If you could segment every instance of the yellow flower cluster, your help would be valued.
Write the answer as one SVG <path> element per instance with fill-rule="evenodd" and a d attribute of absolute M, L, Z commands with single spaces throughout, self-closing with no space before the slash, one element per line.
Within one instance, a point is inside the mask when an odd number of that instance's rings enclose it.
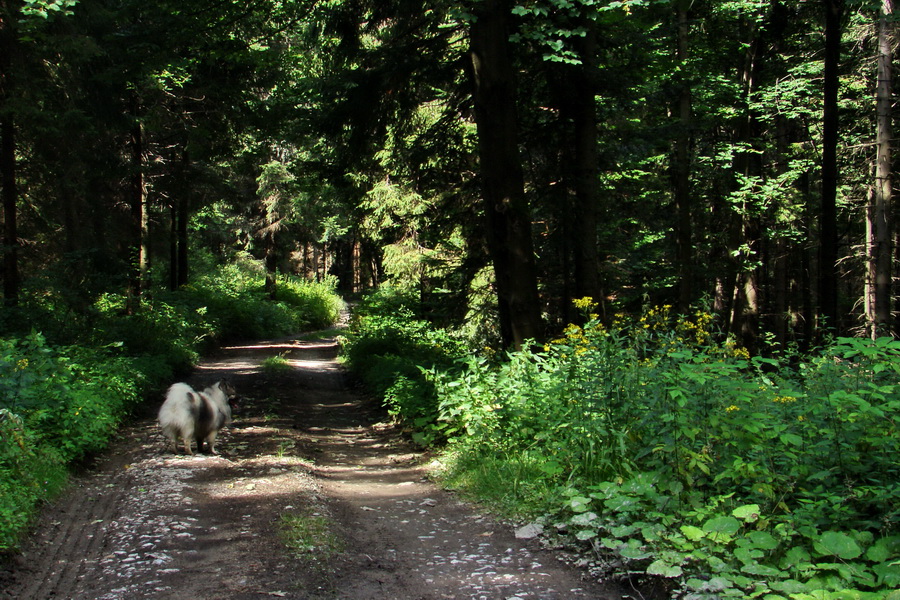
<path fill-rule="evenodd" d="M 773 399 L 773 402 L 780 403 L 784 403 L 784 404 L 796 402 L 798 398 L 790 396 L 778 396 Z"/>
<path fill-rule="evenodd" d="M 652 306 L 642 315 L 639 321 L 639 325 L 645 329 L 657 330 L 667 328 L 670 320 L 672 305 Z"/>
<path fill-rule="evenodd" d="M 677 328 L 680 334 L 686 338 L 690 338 L 699 345 L 708 343 L 712 340 L 711 327 L 715 316 L 708 312 L 698 310 L 695 313 L 693 319 L 685 319 L 679 322 Z"/>
<path fill-rule="evenodd" d="M 726 412 L 731 412 L 738 411 L 741 409 L 737 406 L 735 405 L 731 405 L 725 408 Z"/>
<path fill-rule="evenodd" d="M 598 304 L 589 296 L 585 296 L 585 297 L 573 300 L 573 304 L 578 310 L 585 311 L 591 311 L 597 308 Z"/>
<path fill-rule="evenodd" d="M 736 341 L 728 339 L 725 343 L 726 354 L 731 357 L 747 360 L 751 359 L 749 351 L 745 348 L 737 345 Z"/>
<path fill-rule="evenodd" d="M 23 358 L 19 360 L 18 360 L 15 367 L 14 371 L 21 371 L 25 370 L 28 366 L 29 362 L 27 358 Z"/>

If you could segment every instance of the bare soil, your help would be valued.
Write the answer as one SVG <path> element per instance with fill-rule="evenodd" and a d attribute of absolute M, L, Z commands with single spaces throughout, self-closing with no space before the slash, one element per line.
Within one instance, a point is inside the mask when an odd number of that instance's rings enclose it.
<path fill-rule="evenodd" d="M 537 539 L 516 539 L 513 528 L 430 483 L 427 477 L 427 458 L 386 422 L 377 405 L 353 388 L 335 358 L 338 350 L 334 338 L 311 341 L 289 339 L 226 348 L 202 364 L 188 383 L 200 389 L 226 375 L 244 399 L 231 427 L 223 431 L 216 446 L 221 455 L 174 455 L 168 449 L 155 421 L 156 406 L 151 406 L 92 467 L 74 477 L 69 492 L 47 507 L 30 541 L 0 569 L 0 598 L 109 600 L 147 598 L 176 600 L 288 598 L 295 599 L 415 599 L 540 600 L 641 598 L 640 594 L 593 580 L 564 553 L 543 549 Z M 280 536 L 282 516 L 287 514 L 312 515 L 326 520 L 340 546 L 337 555 L 290 553 Z M 261 369 L 262 360 L 277 353 L 289 359 L 292 370 L 274 375 Z"/>

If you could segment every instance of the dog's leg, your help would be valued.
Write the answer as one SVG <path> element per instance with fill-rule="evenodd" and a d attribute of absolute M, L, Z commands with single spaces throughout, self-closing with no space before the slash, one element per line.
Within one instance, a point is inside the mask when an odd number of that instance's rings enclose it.
<path fill-rule="evenodd" d="M 215 449 L 215 443 L 217 432 L 213 431 L 207 436 L 206 440 L 209 446 L 209 450 L 210 454 L 217 454 L 217 451 Z"/>
<path fill-rule="evenodd" d="M 184 442 L 185 453 L 189 455 L 193 455 L 193 453 L 191 449 L 191 440 L 189 436 L 184 436 L 183 440 Z"/>

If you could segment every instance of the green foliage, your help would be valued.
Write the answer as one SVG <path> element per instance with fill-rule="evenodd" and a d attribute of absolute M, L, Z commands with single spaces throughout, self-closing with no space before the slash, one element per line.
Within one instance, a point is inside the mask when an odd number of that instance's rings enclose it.
<path fill-rule="evenodd" d="M 756 358 L 731 343 L 716 344 L 710 316 L 702 312 L 676 319 L 668 306 L 647 310 L 639 320 L 620 319 L 609 329 L 595 320 L 570 328 L 541 352 L 519 351 L 499 365 L 471 357 L 462 372 L 428 371 L 440 401 L 437 427 L 448 439 L 446 479 L 507 505 L 550 513 L 577 539 L 650 574 L 670 578 L 691 598 L 757 597 L 777 598 L 834 597 L 884 598 L 900 576 L 898 545 L 900 541 L 900 439 L 896 417 L 900 408 L 900 342 L 885 338 L 877 340 L 841 338 L 807 358 L 791 353 Z M 498 496 L 482 483 L 491 477 L 504 479 L 492 485 L 504 492 Z"/>
<path fill-rule="evenodd" d="M 0 551 L 11 548 L 34 513 L 39 502 L 51 498 L 65 481 L 67 464 L 105 446 L 127 410 L 140 400 L 145 379 L 134 360 L 112 356 L 109 352 L 70 348 L 51 348 L 39 333 L 33 333 L 22 340 L 0 340 Z"/>
<path fill-rule="evenodd" d="M 321 282 L 312 282 L 292 276 L 283 276 L 279 278 L 274 302 L 268 299 L 264 291 L 264 274 L 257 263 L 245 260 L 226 265 L 203 277 L 196 284 L 187 286 L 183 291 L 188 301 L 199 311 L 203 311 L 216 326 L 216 337 L 220 340 L 251 339 L 284 335 L 306 330 L 328 327 L 337 321 L 344 304 L 335 291 L 336 280 L 331 279 Z"/>
<path fill-rule="evenodd" d="M 35 435 L 25 427 L 20 417 L 6 408 L 0 408 L 0 553 L 16 546 L 22 532 L 28 524 L 40 502 L 55 495 L 66 481 L 67 474 L 64 461 L 52 448 L 38 445 L 35 440 Z"/>
<path fill-rule="evenodd" d="M 423 369 L 435 368 L 452 369 L 455 360 L 466 354 L 465 343 L 444 330 L 433 327 L 429 322 L 415 317 L 411 307 L 414 303 L 409 297 L 389 289 L 384 289 L 365 296 L 354 315 L 354 320 L 342 344 L 342 355 L 346 363 L 374 393 L 383 398 L 390 414 L 398 420 L 426 430 L 427 434 L 419 434 L 418 440 L 432 439 L 435 432 L 430 426 L 435 422 L 438 414 L 437 400 L 433 387 L 423 373 Z"/>

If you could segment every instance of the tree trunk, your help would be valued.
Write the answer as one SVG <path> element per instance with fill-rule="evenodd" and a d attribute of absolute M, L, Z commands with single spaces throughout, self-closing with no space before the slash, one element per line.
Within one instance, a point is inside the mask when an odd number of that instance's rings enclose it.
<path fill-rule="evenodd" d="M 265 235 L 265 255 L 264 259 L 265 269 L 265 289 L 266 293 L 271 300 L 275 300 L 277 293 L 277 264 L 278 260 L 276 246 L 274 237 L 274 233 L 270 232 Z"/>
<path fill-rule="evenodd" d="M 131 268 L 132 274 L 130 279 L 127 310 L 131 315 L 139 308 L 143 291 L 146 285 L 149 263 L 148 230 L 149 222 L 147 208 L 147 200 L 143 169 L 143 128 L 138 116 L 138 103 L 134 100 L 133 107 L 133 117 L 135 121 L 131 130 L 131 183 L 129 191 L 129 200 L 132 230 Z"/>
<path fill-rule="evenodd" d="M 752 352 L 757 349 L 760 314 L 760 255 L 761 247 L 760 202 L 752 197 L 743 202 L 739 213 L 740 221 L 735 230 L 733 248 L 740 249 L 738 274 L 735 280 L 730 328 L 731 332 L 738 336 L 743 346 Z M 748 149 L 735 151 L 734 167 L 735 173 L 743 176 L 748 180 L 760 180 L 763 176 L 763 167 L 760 153 L 755 151 L 761 137 L 761 125 L 757 114 L 749 108 L 747 114 L 742 118 L 735 134 L 735 140 Z M 745 63 L 740 74 L 745 102 L 749 106 L 759 83 L 760 75 L 768 44 L 764 38 L 765 30 L 761 27 L 754 27 L 748 39 Z"/>
<path fill-rule="evenodd" d="M 689 33 L 688 10 L 690 2 L 679 1 L 676 8 L 678 28 L 676 57 L 680 68 L 680 86 L 677 110 L 679 125 L 679 130 L 674 143 L 674 159 L 672 165 L 672 174 L 676 217 L 675 246 L 675 258 L 678 277 L 678 309 L 685 313 L 693 300 L 694 273 L 693 264 L 692 215 L 690 183 L 691 162 L 690 158 L 692 106 L 691 90 L 686 71 L 688 51 Z"/>
<path fill-rule="evenodd" d="M 579 45 L 579 56 L 583 64 L 573 67 L 570 71 L 571 114 L 573 119 L 574 149 L 574 162 L 575 168 L 573 186 L 575 197 L 575 207 L 571 214 L 573 218 L 575 297 L 592 297 L 598 304 L 603 305 L 603 297 L 599 272 L 599 255 L 597 241 L 599 172 L 597 141 L 596 95 L 593 72 L 597 45 L 595 26 L 587 20 L 585 36 Z"/>
<path fill-rule="evenodd" d="M 182 155 L 182 175 L 183 179 L 180 193 L 176 199 L 177 225 L 176 235 L 177 239 L 177 286 L 181 287 L 187 285 L 189 281 L 189 261 L 188 257 L 189 245 L 188 227 L 190 216 L 190 198 L 187 191 L 190 187 L 189 174 L 190 162 L 189 153 L 185 150 Z"/>
<path fill-rule="evenodd" d="M 13 85 L 12 78 L 12 59 L 14 52 L 15 35 L 12 18 L 13 8 L 5 2 L 0 2 L 0 192 L 2 196 L 3 218 L 3 239 L 2 244 L 3 270 L 3 287 L 4 305 L 9 306 L 17 306 L 19 295 L 18 247 L 17 214 L 18 192 L 16 180 L 15 130 L 11 105 Z"/>
<path fill-rule="evenodd" d="M 891 330 L 891 287 L 892 267 L 891 228 L 892 182 L 891 164 L 892 106 L 892 39 L 889 18 L 892 14 L 892 0 L 883 0 L 881 13 L 878 24 L 878 45 L 876 99 L 876 150 L 875 180 L 866 216 L 868 267 L 866 283 L 866 315 L 869 335 L 874 339 L 880 335 L 888 335 Z"/>
<path fill-rule="evenodd" d="M 843 0 L 822 0 L 825 16 L 825 39 L 823 95 L 822 197 L 819 218 L 819 234 L 820 240 L 819 255 L 818 304 L 821 321 L 820 329 L 836 331 L 838 324 L 837 272 L 838 244 L 836 203 L 838 179 L 837 154 L 838 134 L 838 99 L 841 23 L 844 5 Z"/>
<path fill-rule="evenodd" d="M 501 334 L 505 345 L 521 348 L 528 339 L 540 339 L 542 330 L 529 208 L 524 193 L 523 174 L 519 157 L 514 72 L 509 53 L 508 31 L 509 3 L 502 0 L 485 0 L 477 6 L 470 32 L 470 73 L 472 81 L 476 123 L 479 140 L 480 169 L 487 226 L 488 245 L 495 271 Z"/>

